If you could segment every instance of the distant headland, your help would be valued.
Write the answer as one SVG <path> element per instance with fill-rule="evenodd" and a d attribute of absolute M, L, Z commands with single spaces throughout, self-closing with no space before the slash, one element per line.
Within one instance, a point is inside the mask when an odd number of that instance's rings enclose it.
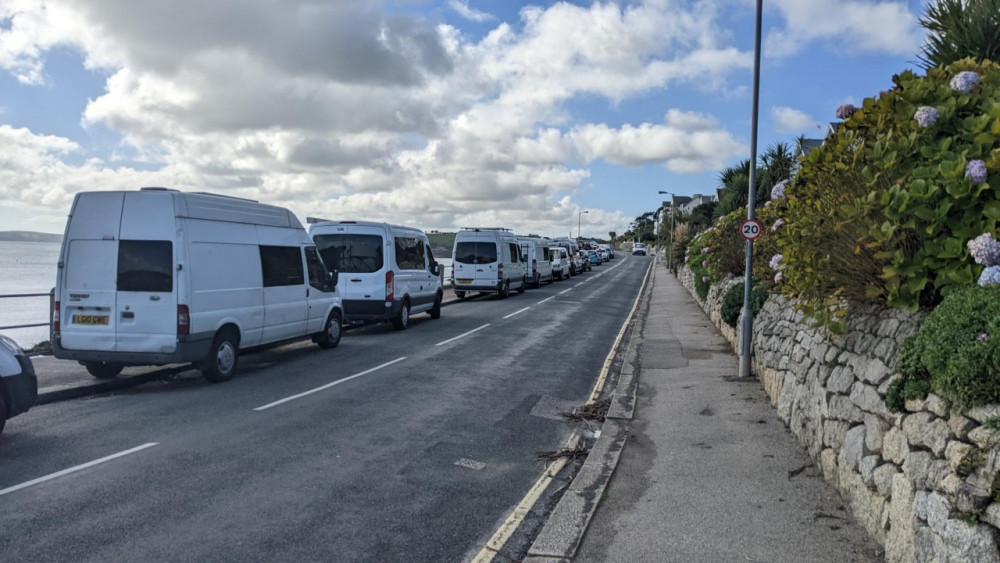
<path fill-rule="evenodd" d="M 63 236 L 58 234 L 43 233 L 27 231 L 0 231 L 0 241 L 9 242 L 60 242 Z"/>

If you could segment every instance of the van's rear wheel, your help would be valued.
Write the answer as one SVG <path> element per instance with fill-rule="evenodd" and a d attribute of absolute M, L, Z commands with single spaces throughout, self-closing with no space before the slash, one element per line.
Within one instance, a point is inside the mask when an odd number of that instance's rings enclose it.
<path fill-rule="evenodd" d="M 328 319 L 324 331 L 320 334 L 316 340 L 317 345 L 323 349 L 331 349 L 336 347 L 340 342 L 342 334 L 342 319 L 341 314 L 337 311 L 332 311 Z"/>
<path fill-rule="evenodd" d="M 237 369 L 239 357 L 238 338 L 231 330 L 225 330 L 216 335 L 202 371 L 203 377 L 210 382 L 217 383 L 228 381 L 233 377 Z"/>
<path fill-rule="evenodd" d="M 1 434 L 5 426 L 6 421 L 9 415 L 8 407 L 6 403 L 2 394 L 0 394 L 0 432 Z"/>
<path fill-rule="evenodd" d="M 526 290 L 526 283 L 527 283 L 524 277 L 522 277 L 522 280 L 520 285 L 517 291 L 518 291 L 519 294 L 523 294 Z"/>
<path fill-rule="evenodd" d="M 408 327 L 410 308 L 409 301 L 405 300 L 398 315 L 391 320 L 394 329 L 399 330 L 404 330 Z"/>
<path fill-rule="evenodd" d="M 116 377 L 123 369 L 124 365 L 119 363 L 107 362 L 87 362 L 83 365 L 89 373 L 96 378 L 101 379 L 111 379 Z"/>
<path fill-rule="evenodd" d="M 439 292 L 437 295 L 433 306 L 429 313 L 431 319 L 439 319 L 441 316 L 442 300 L 442 296 Z"/>
<path fill-rule="evenodd" d="M 510 296 L 509 280 L 505 280 L 505 281 L 499 293 L 499 296 L 502 300 Z"/>

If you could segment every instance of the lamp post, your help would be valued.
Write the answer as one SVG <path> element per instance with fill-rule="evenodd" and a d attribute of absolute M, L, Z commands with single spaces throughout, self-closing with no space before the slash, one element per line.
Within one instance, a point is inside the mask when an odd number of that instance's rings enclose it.
<path fill-rule="evenodd" d="M 578 214 L 578 240 L 581 236 L 582 214 L 586 214 L 589 213 L 589 210 L 583 210 L 585 211 L 580 211 Z"/>
<path fill-rule="evenodd" d="M 672 240 L 674 229 L 674 196 L 676 195 L 668 191 L 658 191 L 659 194 L 666 194 L 671 196 L 670 215 L 671 220 L 669 237 L 668 256 L 668 270 L 672 270 L 672 263 L 673 247 Z"/>

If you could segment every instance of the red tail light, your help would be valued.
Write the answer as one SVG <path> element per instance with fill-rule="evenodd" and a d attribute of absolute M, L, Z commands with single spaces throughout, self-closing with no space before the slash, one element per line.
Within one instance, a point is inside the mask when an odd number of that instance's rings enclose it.
<path fill-rule="evenodd" d="M 61 329 L 61 307 L 59 301 L 53 301 L 52 320 L 51 318 L 52 325 L 52 329 L 53 333 L 59 333 Z"/>
<path fill-rule="evenodd" d="M 503 280 L 503 263 L 498 263 L 498 269 L 497 267 L 498 275 L 498 280 Z"/>
<path fill-rule="evenodd" d="M 394 300 L 394 273 L 390 270 L 386 272 L 385 279 L 385 289 L 386 301 L 390 301 Z"/>
<path fill-rule="evenodd" d="M 190 315 L 188 306 L 184 305 L 177 305 L 177 336 L 186 336 L 190 334 Z"/>

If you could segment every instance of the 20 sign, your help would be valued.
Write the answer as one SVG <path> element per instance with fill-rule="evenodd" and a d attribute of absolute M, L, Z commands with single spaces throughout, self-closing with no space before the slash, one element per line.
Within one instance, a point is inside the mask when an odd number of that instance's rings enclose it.
<path fill-rule="evenodd" d="M 740 228 L 741 234 L 744 238 L 750 241 L 756 240 L 762 233 L 762 227 L 760 222 L 755 219 L 748 219 L 742 223 Z"/>

